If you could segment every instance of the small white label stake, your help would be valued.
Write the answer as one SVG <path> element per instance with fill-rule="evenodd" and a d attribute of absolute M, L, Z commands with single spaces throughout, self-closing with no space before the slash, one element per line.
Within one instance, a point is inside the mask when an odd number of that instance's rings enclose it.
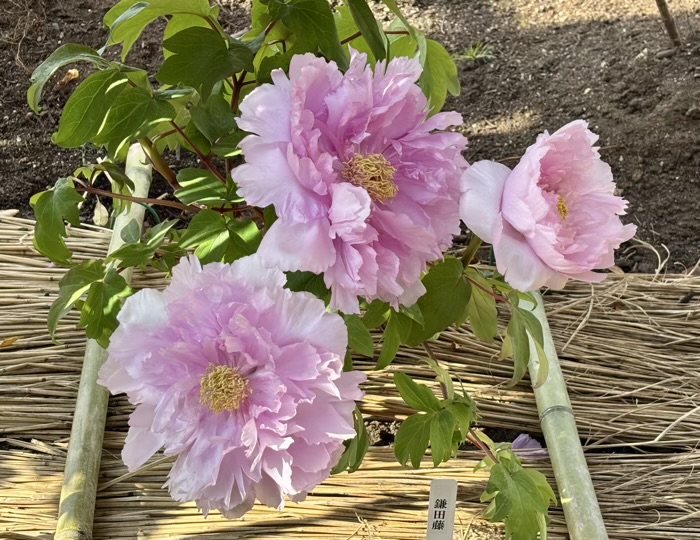
<path fill-rule="evenodd" d="M 427 540 L 453 540 L 454 523 L 457 489 L 457 481 L 449 479 L 431 480 L 427 526 Z"/>

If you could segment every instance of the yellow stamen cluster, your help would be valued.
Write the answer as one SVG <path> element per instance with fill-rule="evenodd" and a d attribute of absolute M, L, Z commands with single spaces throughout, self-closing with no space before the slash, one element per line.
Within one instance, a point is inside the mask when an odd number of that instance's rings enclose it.
<path fill-rule="evenodd" d="M 383 203 L 393 199 L 398 193 L 398 188 L 394 180 L 394 175 L 396 170 L 386 158 L 380 154 L 371 154 L 364 156 L 356 154 L 349 161 L 345 162 L 342 171 L 342 177 L 347 181 L 366 190 L 372 199 Z"/>
<path fill-rule="evenodd" d="M 557 209 L 563 220 L 567 219 L 569 212 L 569 210 L 564 200 L 561 196 L 559 196 L 557 204 Z"/>
<path fill-rule="evenodd" d="M 200 402 L 211 410 L 216 414 L 226 411 L 234 411 L 238 409 L 242 403 L 250 394 L 250 387 L 248 381 L 240 374 L 238 370 L 232 367 L 224 365 L 215 365 L 211 364 L 208 368 L 201 380 L 200 393 Z"/>

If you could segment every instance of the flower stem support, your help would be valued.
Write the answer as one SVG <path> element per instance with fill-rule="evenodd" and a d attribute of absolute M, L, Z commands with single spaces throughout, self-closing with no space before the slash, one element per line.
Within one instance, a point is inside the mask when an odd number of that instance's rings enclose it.
<path fill-rule="evenodd" d="M 107 389 L 97 384 L 98 373 L 107 356 L 106 351 L 92 339 L 87 342 L 64 472 L 64 477 L 59 505 L 58 519 L 55 540 L 92 540 L 94 512 L 109 394 Z M 126 163 L 126 173 L 135 185 L 134 196 L 147 198 L 152 176 L 152 169 L 140 144 L 133 144 L 129 151 Z M 116 217 L 108 253 L 115 251 L 124 244 L 120 232 L 132 220 L 142 226 L 145 208 L 138 204 L 131 204 L 127 210 Z M 132 269 L 127 269 L 122 274 L 129 283 Z"/>
<path fill-rule="evenodd" d="M 569 534 L 571 540 L 607 540 L 608 536 L 583 451 L 567 389 L 544 310 L 544 300 L 538 292 L 533 294 L 537 304 L 533 313 L 541 323 L 544 339 L 544 349 L 548 362 L 548 374 L 544 383 L 533 387 L 541 424 L 557 485 L 561 504 L 563 508 Z M 531 354 L 529 364 L 530 377 L 533 382 L 539 380 L 540 362 L 533 342 L 531 341 Z"/>

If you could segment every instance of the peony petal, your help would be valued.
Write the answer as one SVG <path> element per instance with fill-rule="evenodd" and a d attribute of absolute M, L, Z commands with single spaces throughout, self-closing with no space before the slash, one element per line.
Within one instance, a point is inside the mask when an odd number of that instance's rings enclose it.
<path fill-rule="evenodd" d="M 263 238 L 258 251 L 259 255 L 271 266 L 275 266 L 285 271 L 309 271 L 315 273 L 323 272 L 335 261 L 336 255 L 335 248 L 330 236 L 330 225 L 326 218 L 302 223 L 287 222 L 280 218 L 272 225 Z"/>
<path fill-rule="evenodd" d="M 510 285 L 518 290 L 525 292 L 536 290 L 543 286 L 546 282 L 554 277 L 555 273 L 540 259 L 529 245 L 525 237 L 511 226 L 508 222 L 502 221 L 501 226 L 496 228 L 493 244 L 498 271 L 502 274 Z"/>
<path fill-rule="evenodd" d="M 460 216 L 469 229 L 473 231 L 477 236 L 486 242 L 493 243 L 494 232 L 500 220 L 501 203 L 505 182 L 511 171 L 505 165 L 491 161 L 480 161 L 471 165 L 462 175 L 462 188 L 463 192 L 460 202 Z"/>

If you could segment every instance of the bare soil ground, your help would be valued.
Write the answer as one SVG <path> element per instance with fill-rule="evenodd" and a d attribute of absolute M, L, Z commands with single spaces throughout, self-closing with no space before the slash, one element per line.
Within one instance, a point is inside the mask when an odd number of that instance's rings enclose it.
<path fill-rule="evenodd" d="M 700 4 L 695 0 L 669 0 L 684 41 L 683 49 L 672 54 L 654 2 L 633 0 L 405 0 L 401 4 L 415 24 L 445 43 L 458 60 L 463 93 L 446 104 L 463 113 L 471 144 L 468 160 L 497 159 L 512 165 L 540 131 L 553 130 L 579 116 L 588 120 L 593 130 L 600 134 L 603 155 L 612 165 L 622 194 L 630 200 L 629 220 L 638 223 L 641 237 L 665 254 L 662 243 L 670 250 L 669 270 L 680 271 L 695 264 L 700 257 L 700 37 Z M 61 108 L 75 85 L 59 86 L 57 78 L 47 91 L 44 111 L 39 117 L 30 112 L 25 99 L 31 71 L 61 43 L 78 42 L 100 47 L 107 37 L 100 20 L 112 2 L 93 0 L 6 0 L 0 11 L 0 67 L 4 75 L 0 91 L 0 208 L 17 208 L 30 216 L 29 197 L 98 155 L 96 149 L 66 150 L 55 147 L 49 138 L 57 126 Z M 653 252 L 636 247 L 621 252 L 618 263 L 625 271 L 654 272 L 657 262 Z M 130 58 L 131 63 L 146 67 L 159 62 L 158 26 L 148 31 Z M 247 1 L 226 0 L 221 11 L 225 26 L 232 31 L 246 26 Z M 489 55 L 477 60 L 466 59 L 464 53 L 479 42 L 487 46 Z"/>

